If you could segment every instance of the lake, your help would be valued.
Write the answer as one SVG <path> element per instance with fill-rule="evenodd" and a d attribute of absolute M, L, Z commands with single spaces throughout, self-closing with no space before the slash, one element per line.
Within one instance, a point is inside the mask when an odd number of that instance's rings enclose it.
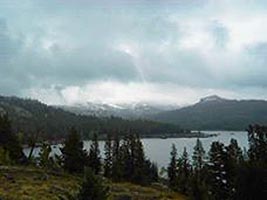
<path fill-rule="evenodd" d="M 196 138 L 169 138 L 165 139 L 155 138 L 148 138 L 146 139 L 142 139 L 146 156 L 148 158 L 152 161 L 157 163 L 159 168 L 167 166 L 169 162 L 170 158 L 170 153 L 172 144 L 175 144 L 179 155 L 181 155 L 183 151 L 184 147 L 186 147 L 189 154 L 191 156 L 193 152 L 193 148 L 196 142 Z M 231 138 L 237 139 L 239 145 L 243 150 L 244 146 L 247 150 L 248 147 L 247 132 L 235 131 L 201 131 L 209 134 L 218 134 L 217 136 L 205 138 L 200 138 L 207 153 L 208 149 L 209 151 L 210 146 L 213 141 L 219 141 L 227 145 L 229 144 Z M 61 145 L 54 145 L 52 149 L 52 154 L 60 154 L 60 149 L 59 149 Z M 91 141 L 84 141 L 84 148 L 89 150 Z M 103 158 L 104 141 L 100 141 L 99 144 L 101 152 Z M 41 148 L 36 148 L 34 151 L 34 156 L 37 156 Z M 29 148 L 25 148 L 24 151 L 27 156 L 30 150 Z"/>

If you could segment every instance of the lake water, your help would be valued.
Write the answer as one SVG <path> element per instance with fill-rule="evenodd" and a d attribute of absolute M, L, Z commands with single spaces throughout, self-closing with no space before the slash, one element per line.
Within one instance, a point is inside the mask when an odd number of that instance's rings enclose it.
<path fill-rule="evenodd" d="M 167 166 L 170 160 L 170 153 L 172 144 L 175 144 L 179 155 L 181 155 L 183 151 L 184 147 L 186 147 L 189 154 L 191 156 L 193 152 L 193 148 L 196 143 L 196 138 L 169 138 L 165 139 L 153 138 L 149 138 L 145 139 L 142 139 L 146 156 L 148 158 L 152 161 L 157 163 L 159 168 Z M 201 138 L 202 143 L 207 153 L 210 147 L 210 146 L 213 141 L 219 141 L 227 145 L 229 144 L 231 138 L 237 139 L 239 145 L 243 150 L 244 146 L 247 150 L 248 147 L 247 132 L 227 131 L 202 131 L 205 133 L 210 133 L 208 134 L 214 133 L 219 134 L 218 136 L 206 138 Z M 60 149 L 59 149 L 61 145 L 55 145 L 52 149 L 54 154 L 60 154 Z M 84 148 L 89 150 L 91 141 L 84 141 Z M 104 141 L 100 141 L 99 144 L 101 152 L 103 158 Z M 34 151 L 34 155 L 37 156 L 41 148 L 36 148 Z M 30 150 L 31 149 L 27 148 L 23 150 L 27 156 Z"/>

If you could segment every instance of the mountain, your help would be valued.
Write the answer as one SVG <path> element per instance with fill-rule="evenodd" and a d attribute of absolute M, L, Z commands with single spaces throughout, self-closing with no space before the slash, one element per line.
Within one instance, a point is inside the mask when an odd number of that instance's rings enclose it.
<path fill-rule="evenodd" d="M 64 110 L 77 114 L 92 116 L 103 117 L 108 117 L 112 116 L 121 117 L 127 119 L 134 119 L 145 118 L 148 116 L 157 114 L 162 112 L 171 110 L 176 109 L 179 107 L 175 105 L 158 105 L 146 103 L 140 103 L 118 104 L 96 103 L 90 102 L 88 102 L 84 104 L 78 104 L 71 106 L 55 106 Z"/>
<path fill-rule="evenodd" d="M 237 100 L 225 99 L 215 95 L 203 98 L 197 103 L 193 105 L 181 108 L 176 110 L 164 112 L 155 115 L 149 118 L 154 120 L 176 124 L 178 124 L 185 128 L 193 130 L 245 130 L 249 124 L 259 123 L 257 124 L 267 124 L 267 101 L 261 100 Z"/>
<path fill-rule="evenodd" d="M 44 139 L 53 139 L 62 138 L 68 132 L 70 127 L 74 126 L 82 133 L 84 137 L 90 137 L 93 132 L 97 132 L 101 134 L 111 133 L 124 134 L 130 131 L 140 134 L 141 136 L 145 135 L 152 136 L 155 134 L 172 133 L 181 133 L 182 131 L 179 126 L 175 125 L 158 122 L 154 122 L 149 120 L 127 120 L 117 117 L 101 117 L 80 115 L 69 112 L 57 107 L 49 106 L 36 100 L 28 99 L 24 99 L 16 97 L 8 97 L 0 96 L 0 114 L 7 113 L 11 119 L 13 128 L 16 133 L 21 133 L 26 137 L 34 133 L 39 133 Z"/>

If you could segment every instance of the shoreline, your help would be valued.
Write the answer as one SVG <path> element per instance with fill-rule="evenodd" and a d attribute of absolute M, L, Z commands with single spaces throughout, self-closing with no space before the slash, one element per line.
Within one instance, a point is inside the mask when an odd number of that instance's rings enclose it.
<path fill-rule="evenodd" d="M 197 132 L 194 132 L 190 133 L 182 133 L 164 134 L 146 135 L 141 135 L 140 138 L 143 139 L 162 139 L 179 138 L 206 138 L 215 137 L 219 135 L 218 133 L 208 134 L 209 133 Z M 62 140 L 58 141 L 49 141 L 45 140 L 44 142 L 48 143 L 52 146 L 56 145 L 60 145 L 64 142 Z M 101 135 L 98 137 L 98 141 L 106 141 L 107 137 L 106 135 Z M 42 146 L 42 142 L 37 142 L 35 146 L 35 148 L 41 147 Z M 25 148 L 30 148 L 30 146 L 26 144 L 23 144 L 22 147 Z M 84 138 L 83 141 L 88 141 L 92 140 L 92 138 Z M 123 137 L 124 136 L 120 137 L 123 138 Z"/>

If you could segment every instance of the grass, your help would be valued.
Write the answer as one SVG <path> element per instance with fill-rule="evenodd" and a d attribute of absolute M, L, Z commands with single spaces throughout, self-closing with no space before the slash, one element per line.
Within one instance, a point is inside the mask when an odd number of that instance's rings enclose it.
<path fill-rule="evenodd" d="M 0 167 L 0 199 L 7 200 L 62 200 L 67 199 L 72 196 L 76 194 L 79 189 L 79 185 L 81 182 L 81 177 L 68 174 L 64 173 L 56 173 L 46 172 L 40 169 L 33 168 L 13 167 Z M 129 183 L 110 183 L 109 186 L 111 190 L 109 200 L 169 200 L 167 199 L 185 200 L 185 197 L 176 193 L 171 192 L 165 187 L 158 184 L 155 184 L 150 187 L 144 187 L 136 185 Z"/>
<path fill-rule="evenodd" d="M 174 200 L 172 199 L 181 200 L 185 200 L 185 197 L 179 194 L 169 191 L 169 189 L 165 188 L 164 187 L 159 185 L 155 185 L 148 187 L 144 187 L 136 185 L 129 183 L 113 183 L 111 187 L 111 195 L 110 199 L 124 199 L 122 198 L 129 200 L 127 199 L 136 200 L 157 200 L 155 199 L 164 200 Z"/>
<path fill-rule="evenodd" d="M 9 200 L 51 200 L 66 199 L 77 191 L 79 187 L 80 178 L 71 175 L 65 174 L 56 174 L 46 173 L 42 170 L 25 168 L 15 168 L 10 168 L 0 169 L 0 199 Z"/>

